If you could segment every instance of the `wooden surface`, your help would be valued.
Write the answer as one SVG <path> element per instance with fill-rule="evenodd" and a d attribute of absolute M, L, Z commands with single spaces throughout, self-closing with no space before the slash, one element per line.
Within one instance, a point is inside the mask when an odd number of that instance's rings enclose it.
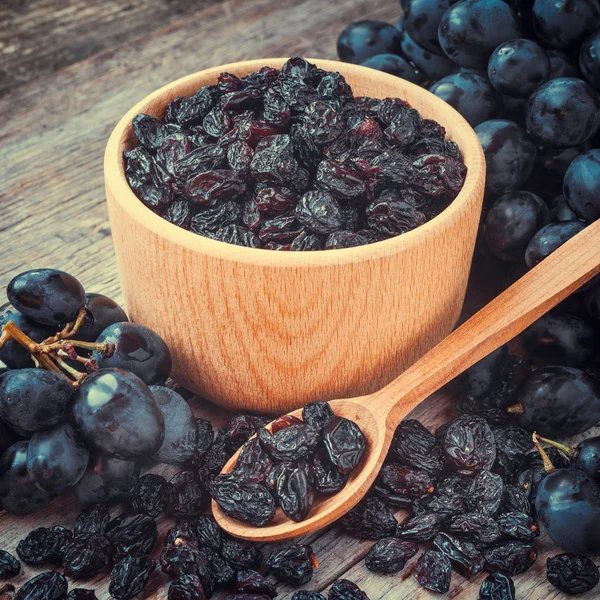
<path fill-rule="evenodd" d="M 446 127 L 448 138 L 459 144 L 468 170 L 463 189 L 448 209 L 418 229 L 382 242 L 350 249 L 315 252 L 278 252 L 245 248 L 219 242 L 181 229 L 157 216 L 134 196 L 124 175 L 122 152 L 134 144 L 131 119 L 140 112 L 162 117 L 169 101 L 178 96 L 189 96 L 203 85 L 214 84 L 222 70 L 242 77 L 264 66 L 264 59 L 216 67 L 182 79 L 159 90 L 131 108 L 113 131 L 105 154 L 105 175 L 109 213 L 126 309 L 133 319 L 156 330 L 173 350 L 175 368 L 173 375 L 181 384 L 227 409 L 282 414 L 317 399 L 328 400 L 369 394 L 383 387 L 450 332 L 458 319 L 464 297 L 483 199 L 485 161 L 480 143 L 467 122 L 446 103 L 414 84 L 371 69 L 329 61 L 316 62 L 324 70 L 340 69 L 357 95 L 404 98 L 426 118 L 433 118 Z M 281 68 L 286 59 L 269 59 L 268 65 Z"/>
<path fill-rule="evenodd" d="M 394 23 L 399 11 L 396 0 L 384 0 L 376 3 L 365 0 L 231 0 L 192 12 L 163 26 L 151 17 L 147 34 L 132 17 L 130 28 L 98 48 L 108 48 L 96 54 L 70 54 L 72 65 L 56 71 L 52 64 L 54 48 L 47 44 L 47 29 L 56 28 L 68 18 L 63 14 L 55 18 L 51 6 L 68 7 L 77 2 L 4 0 L 0 10 L 17 12 L 20 18 L 9 23 L 3 17 L 0 44 L 0 66 L 12 77 L 20 72 L 22 79 L 3 80 L 5 92 L 0 99 L 0 240 L 3 253 L 0 265 L 0 287 L 4 287 L 14 274 L 31 267 L 50 266 L 65 269 L 78 277 L 89 291 L 102 292 L 122 301 L 105 205 L 102 171 L 103 150 L 111 130 L 125 111 L 152 91 L 174 79 L 213 65 L 251 58 L 293 54 L 334 58 L 336 34 L 346 23 L 363 18 L 382 18 Z M 376 575 L 365 570 L 363 558 L 373 542 L 354 539 L 334 527 L 308 536 L 321 565 L 306 588 L 325 591 L 338 577 L 347 577 L 360 585 L 372 600 L 431 600 L 442 597 L 419 590 L 409 572 L 414 559 L 400 575 Z M 37 526 L 61 524 L 71 526 L 78 509 L 72 497 L 62 497 L 40 514 L 20 519 L 0 513 L 0 548 L 12 551 L 26 533 Z M 545 536 L 536 543 L 540 556 L 531 570 L 515 578 L 520 600 L 564 600 L 564 595 L 545 583 L 545 557 L 557 551 Z M 101 13 L 101 6 L 125 7 L 126 2 L 81 2 L 87 10 L 74 11 L 82 27 L 74 25 L 69 39 L 61 38 L 60 44 L 79 40 L 82 46 L 102 35 L 98 18 L 88 19 L 86 11 Z M 440 392 L 425 402 L 411 415 L 424 421 L 432 429 L 453 416 L 452 400 Z M 468 582 L 454 573 L 449 597 L 476 600 L 481 578 Z M 228 415 L 197 398 L 192 403 L 196 414 L 210 417 L 217 428 L 226 422 Z M 142 598 L 165 599 L 168 579 L 157 571 Z M 105 578 L 77 584 L 97 588 L 99 600 L 109 600 Z M 39 36 L 27 23 L 51 22 Z M 292 589 L 279 584 L 279 599 L 290 600 Z M 26 567 L 18 585 L 41 570 Z M 35 54 L 36 69 L 18 67 Z M 164 518 L 160 524 L 160 543 L 171 522 Z M 593 590 L 581 599 L 598 598 Z M 134 4 L 172 5 L 158 1 Z M 264 549 L 267 555 L 276 544 Z M 472 295 L 480 295 L 476 285 Z"/>
<path fill-rule="evenodd" d="M 304 521 L 294 522 L 286 518 L 282 511 L 278 511 L 272 522 L 264 527 L 253 527 L 227 516 L 213 500 L 212 506 L 216 519 L 223 528 L 234 536 L 253 541 L 276 541 L 309 534 L 333 523 L 357 504 L 369 490 L 388 453 L 396 425 L 422 402 L 467 369 L 501 346 L 509 342 L 540 317 L 600 272 L 600 219 L 562 246 L 449 335 L 383 389 L 368 396 L 333 400 L 331 406 L 335 414 L 358 423 L 367 441 L 367 449 L 361 463 L 351 475 L 345 488 L 336 495 L 318 499 L 309 515 Z M 231 471 L 237 459 L 235 455 L 224 468 L 226 472 Z M 301 409 L 291 414 L 301 419 Z"/>

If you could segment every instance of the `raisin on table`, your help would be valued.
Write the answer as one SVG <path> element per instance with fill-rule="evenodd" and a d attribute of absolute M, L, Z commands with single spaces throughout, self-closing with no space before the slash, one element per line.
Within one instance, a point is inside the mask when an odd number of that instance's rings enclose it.
<path fill-rule="evenodd" d="M 174 499 L 175 491 L 174 487 L 165 480 L 161 475 L 150 473 L 139 478 L 136 484 L 131 501 L 133 510 L 139 513 L 142 513 L 154 518 L 164 511 Z"/>
<path fill-rule="evenodd" d="M 22 540 L 18 543 L 16 551 L 21 560 L 27 564 L 32 565 L 40 565 L 55 562 L 60 562 L 62 558 L 65 546 L 72 536 L 71 531 L 59 526 L 47 528 L 39 528 L 32 531 Z"/>
<path fill-rule="evenodd" d="M 534 563 L 537 558 L 537 554 L 532 545 L 517 541 L 511 541 L 488 548 L 483 551 L 485 559 L 485 569 L 490 572 L 495 572 L 499 571 L 511 575 L 515 575 L 527 571 Z"/>
<path fill-rule="evenodd" d="M 498 540 L 501 535 L 501 530 L 499 525 L 493 518 L 486 514 L 477 512 L 461 514 L 453 516 L 447 525 L 447 530 L 455 535 L 466 539 L 470 541 L 485 544 L 490 544 Z"/>
<path fill-rule="evenodd" d="M 394 535 L 397 525 L 397 520 L 393 513 L 380 499 L 373 497 L 367 497 L 340 519 L 339 523 L 342 528 L 349 533 L 359 538 L 375 540 Z"/>
<path fill-rule="evenodd" d="M 491 469 L 496 459 L 496 443 L 492 430 L 483 418 L 470 415 L 462 415 L 451 422 L 446 432 L 443 445 L 446 459 L 452 468 L 459 474 L 470 475 L 483 470 Z"/>
<path fill-rule="evenodd" d="M 587 592 L 594 588 L 598 584 L 600 577 L 599 570 L 592 560 L 584 556 L 571 553 L 563 553 L 547 559 L 546 569 L 548 581 L 555 587 L 567 594 L 579 594 Z"/>
<path fill-rule="evenodd" d="M 94 590 L 82 588 L 75 588 L 70 591 L 66 596 L 66 600 L 97 600 L 97 598 Z"/>
<path fill-rule="evenodd" d="M 13 600 L 63 600 L 67 594 L 68 586 L 67 580 L 61 573 L 54 571 L 50 571 L 41 574 L 31 579 L 21 586 Z"/>
<path fill-rule="evenodd" d="M 468 579 L 479 573 L 483 570 L 485 561 L 483 556 L 472 543 L 442 532 L 433 541 L 432 548 L 445 555 L 449 558 L 454 569 Z"/>
<path fill-rule="evenodd" d="M 155 520 L 145 515 L 136 515 L 131 517 L 125 516 L 121 516 L 114 519 L 110 522 L 106 530 L 105 534 L 112 545 L 112 555 L 113 561 L 117 562 L 130 555 L 136 557 L 147 556 L 151 553 L 157 538 L 157 528 Z"/>
<path fill-rule="evenodd" d="M 201 547 L 208 547 L 219 553 L 221 552 L 224 533 L 212 515 L 204 515 L 190 522 L 190 531 L 194 536 L 196 540 Z"/>
<path fill-rule="evenodd" d="M 231 564 L 235 568 L 242 568 L 256 570 L 260 569 L 263 562 L 263 556 L 261 551 L 257 545 L 245 541 L 232 538 L 225 538 L 222 543 L 221 556 Z"/>
<path fill-rule="evenodd" d="M 506 539 L 513 539 L 525 542 L 530 542 L 540 535 L 539 528 L 535 520 L 529 515 L 525 513 L 513 511 L 499 514 L 496 518 L 502 536 Z"/>
<path fill-rule="evenodd" d="M 369 600 L 368 596 L 352 581 L 345 579 L 338 579 L 332 586 L 329 591 L 328 600 Z"/>
<path fill-rule="evenodd" d="M 74 533 L 76 536 L 84 534 L 96 534 L 100 535 L 104 534 L 111 518 L 109 509 L 104 504 L 93 504 L 80 512 L 76 518 L 74 525 Z"/>
<path fill-rule="evenodd" d="M 64 573 L 67 577 L 74 579 L 91 579 L 97 576 L 105 569 L 109 562 L 111 557 L 111 544 L 105 536 L 96 534 L 84 534 L 73 537 L 66 545 L 62 562 Z"/>
<path fill-rule="evenodd" d="M 261 594 L 273 598 L 278 595 L 273 583 L 268 580 L 256 571 L 250 570 L 244 570 L 237 573 L 236 590 L 238 593 Z"/>
<path fill-rule="evenodd" d="M 200 515 L 203 511 L 205 500 L 201 481 L 196 472 L 192 470 L 183 470 L 173 476 L 169 483 L 171 487 L 172 491 L 167 491 L 167 496 L 172 495 L 170 510 L 175 517 L 192 518 Z"/>
<path fill-rule="evenodd" d="M 391 454 L 399 461 L 415 468 L 424 469 L 435 477 L 444 469 L 444 464 L 434 437 L 418 420 L 405 420 L 400 423 L 395 432 L 390 449 Z"/>
<path fill-rule="evenodd" d="M 420 586 L 431 591 L 439 593 L 447 593 L 450 588 L 452 566 L 450 560 L 446 555 L 434 550 L 427 550 L 420 557 L 415 570 L 414 575 Z"/>
<path fill-rule="evenodd" d="M 408 541 L 421 542 L 429 541 L 435 538 L 441 529 L 443 521 L 439 515 L 431 513 L 429 514 L 425 513 L 420 515 L 415 515 L 406 521 L 397 525 L 395 536 Z"/>
<path fill-rule="evenodd" d="M 479 600 L 516 600 L 515 590 L 515 586 L 512 580 L 508 575 L 498 572 L 489 575 L 483 582 L 480 588 L 479 595 Z"/>
<path fill-rule="evenodd" d="M 131 556 L 127 556 L 115 565 L 111 571 L 110 580 L 109 591 L 112 596 L 118 600 L 127 600 L 142 592 L 147 585 L 150 577 L 156 566 L 156 562 L 152 559 L 147 557 L 137 558 Z"/>
<path fill-rule="evenodd" d="M 505 486 L 503 479 L 498 475 L 487 470 L 483 470 L 474 477 L 466 497 L 467 505 L 473 510 L 492 516 L 494 516 L 498 511 L 504 498 Z"/>
<path fill-rule="evenodd" d="M 302 544 L 293 544 L 285 548 L 273 552 L 269 557 L 266 564 L 268 572 L 273 574 L 276 577 L 294 586 L 299 586 L 309 582 L 313 575 L 313 568 L 318 566 L 314 552 L 310 546 Z"/>
<path fill-rule="evenodd" d="M 413 542 L 405 541 L 394 538 L 384 538 L 372 546 L 365 558 L 365 565 L 371 572 L 394 573 L 401 571 L 404 567 L 407 561 L 417 554 L 419 548 L 417 544 Z"/>
<path fill-rule="evenodd" d="M 9 579 L 16 576 L 20 573 L 21 569 L 21 564 L 16 558 L 6 551 L 0 549 L 0 579 Z"/>
<path fill-rule="evenodd" d="M 203 587 L 198 577 L 194 575 L 182 575 L 173 581 L 169 587 L 168 596 L 168 600 L 206 600 Z"/>
<path fill-rule="evenodd" d="M 333 417 L 325 430 L 324 437 L 324 443 L 333 464 L 338 468 L 341 473 L 345 474 L 349 473 L 358 466 L 366 448 L 366 440 L 362 432 L 357 424 L 347 419 L 339 417 Z"/>

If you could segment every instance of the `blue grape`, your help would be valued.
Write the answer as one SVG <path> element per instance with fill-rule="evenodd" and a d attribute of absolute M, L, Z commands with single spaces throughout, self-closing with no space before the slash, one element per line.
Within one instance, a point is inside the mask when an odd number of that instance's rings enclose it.
<path fill-rule="evenodd" d="M 563 193 L 571 209 L 581 218 L 590 223 L 600 218 L 600 149 L 593 149 L 576 157 L 569 166 L 565 175 L 563 187 Z"/>
<path fill-rule="evenodd" d="M 102 332 L 110 325 L 121 322 L 127 322 L 128 320 L 126 313 L 115 301 L 105 295 L 92 293 L 86 294 L 85 306 L 86 310 L 86 316 L 76 335 L 76 339 L 91 342 L 95 342 Z"/>
<path fill-rule="evenodd" d="M 417 84 L 421 83 L 425 80 L 425 76 L 416 68 L 403 58 L 399 56 L 391 54 L 380 54 L 372 57 L 361 63 L 364 66 L 384 72 Z"/>
<path fill-rule="evenodd" d="M 543 260 L 558 248 L 585 228 L 585 224 L 580 221 L 562 221 L 557 223 L 550 223 L 538 231 L 533 237 L 529 243 L 525 252 L 525 262 L 530 269 Z"/>
<path fill-rule="evenodd" d="M 600 91 L 600 29 L 588 37 L 581 46 L 579 57 L 579 65 L 585 79 L 598 91 Z"/>
<path fill-rule="evenodd" d="M 443 16 L 451 4 L 451 0 L 413 0 L 407 5 L 404 15 L 404 28 L 413 40 L 423 48 L 428 51 L 439 55 L 443 53 L 439 43 L 438 32 L 439 24 Z"/>
<path fill-rule="evenodd" d="M 358 22 L 352 23 L 345 27 L 339 35 L 337 42 L 337 52 L 341 61 L 356 64 L 360 64 L 373 56 L 380 54 L 400 54 L 400 34 L 394 26 L 382 21 L 374 20 L 365 20 Z"/>

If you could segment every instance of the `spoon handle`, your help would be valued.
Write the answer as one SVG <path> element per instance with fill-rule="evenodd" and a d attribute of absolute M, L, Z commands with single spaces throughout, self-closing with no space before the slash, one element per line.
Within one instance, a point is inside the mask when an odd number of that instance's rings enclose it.
<path fill-rule="evenodd" d="M 393 428 L 420 402 L 488 354 L 513 338 L 595 275 L 600 272 L 600 219 L 586 228 L 559 248 L 453 332 L 386 387 L 371 396 L 375 401 L 370 404 L 386 421 L 388 428 Z"/>

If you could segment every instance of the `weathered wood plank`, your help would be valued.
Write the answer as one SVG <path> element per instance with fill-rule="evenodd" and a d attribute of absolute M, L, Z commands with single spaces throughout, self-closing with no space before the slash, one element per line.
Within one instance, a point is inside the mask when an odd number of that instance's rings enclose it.
<path fill-rule="evenodd" d="M 124 40 L 150 34 L 153 30 L 223 0 L 146 0 L 142 2 L 125 2 L 118 0 L 103 0 L 99 2 L 88 0 L 38 0 L 22 1 L 8 0 L 0 4 L 0 94 L 89 57 Z"/>

